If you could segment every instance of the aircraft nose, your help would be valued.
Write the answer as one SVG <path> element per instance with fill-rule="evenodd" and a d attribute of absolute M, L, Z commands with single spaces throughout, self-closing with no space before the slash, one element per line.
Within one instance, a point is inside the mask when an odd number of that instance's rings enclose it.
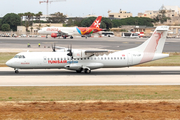
<path fill-rule="evenodd" d="M 12 60 L 10 60 L 6 62 L 7 67 L 8 66 L 11 66 L 12 64 Z"/>

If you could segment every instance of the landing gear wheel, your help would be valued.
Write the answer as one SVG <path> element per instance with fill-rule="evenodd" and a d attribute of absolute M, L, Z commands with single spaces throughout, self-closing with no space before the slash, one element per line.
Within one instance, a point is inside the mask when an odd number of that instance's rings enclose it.
<path fill-rule="evenodd" d="M 92 71 L 88 69 L 87 68 L 84 72 L 88 74 L 92 73 L 90 72 Z"/>
<path fill-rule="evenodd" d="M 79 70 L 76 70 L 77 73 L 81 73 L 83 71 Z"/>
<path fill-rule="evenodd" d="M 65 39 L 66 39 L 66 37 L 62 37 Z"/>
<path fill-rule="evenodd" d="M 15 73 L 18 74 L 20 72 L 17 70 L 15 70 Z"/>
<path fill-rule="evenodd" d="M 71 39 L 73 39 L 72 35 L 70 38 Z"/>

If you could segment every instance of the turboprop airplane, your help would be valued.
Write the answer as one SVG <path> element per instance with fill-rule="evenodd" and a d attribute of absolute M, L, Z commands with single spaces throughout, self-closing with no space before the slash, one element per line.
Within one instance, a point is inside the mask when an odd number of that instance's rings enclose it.
<path fill-rule="evenodd" d="M 18 69 L 62 69 L 73 70 L 77 72 L 77 73 L 81 73 L 83 71 L 86 73 L 91 73 L 91 70 L 102 68 L 116 68 L 127 67 L 144 63 L 159 59 L 168 57 L 170 55 L 168 54 L 164 54 L 162 53 L 166 38 L 169 27 L 167 26 L 160 26 L 155 29 L 155 30 L 151 37 L 142 44 L 140 46 L 130 49 L 119 51 L 94 50 L 84 50 L 72 49 L 72 47 L 65 48 L 52 46 L 54 52 L 23 52 L 18 54 L 13 58 L 6 62 L 6 65 L 15 69 L 15 73 L 19 73 Z M 58 50 L 55 49 L 60 49 Z"/>
<path fill-rule="evenodd" d="M 52 35 L 50 36 L 54 38 L 62 36 L 65 40 L 66 38 L 66 37 L 70 36 L 71 39 L 73 39 L 73 35 L 86 35 L 84 36 L 94 33 L 96 33 L 103 30 L 100 28 L 100 24 L 101 22 L 102 16 L 98 16 L 97 18 L 90 27 L 45 27 L 38 31 L 39 34 L 42 34 L 46 35 L 47 38 L 47 35 Z"/>

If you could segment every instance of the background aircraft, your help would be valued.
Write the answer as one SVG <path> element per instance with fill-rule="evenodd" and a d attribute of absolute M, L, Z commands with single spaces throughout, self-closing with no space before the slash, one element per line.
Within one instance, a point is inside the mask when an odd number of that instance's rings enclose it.
<path fill-rule="evenodd" d="M 73 39 L 73 35 L 87 35 L 99 32 L 100 31 L 102 31 L 101 27 L 100 29 L 100 25 L 102 17 L 103 16 L 98 16 L 97 18 L 90 27 L 45 27 L 38 31 L 39 34 L 50 35 L 54 38 L 62 36 L 65 40 L 66 38 L 66 37 L 70 36 L 71 39 Z"/>
<path fill-rule="evenodd" d="M 162 54 L 167 34 L 169 27 L 167 26 L 158 26 L 152 35 L 149 39 L 139 46 L 134 48 L 121 51 L 108 51 L 88 50 L 72 49 L 72 47 L 67 48 L 57 47 L 53 46 L 53 52 L 23 52 L 16 55 L 15 57 L 8 61 L 6 63 L 7 66 L 14 68 L 15 72 L 16 73 L 20 72 L 17 70 L 22 69 L 63 69 L 74 70 L 78 73 L 82 72 L 83 71 L 86 73 L 91 73 L 91 70 L 101 68 L 114 68 L 127 67 L 159 59 L 164 58 L 169 56 L 169 54 Z M 55 49 L 60 49 L 58 50 Z"/>

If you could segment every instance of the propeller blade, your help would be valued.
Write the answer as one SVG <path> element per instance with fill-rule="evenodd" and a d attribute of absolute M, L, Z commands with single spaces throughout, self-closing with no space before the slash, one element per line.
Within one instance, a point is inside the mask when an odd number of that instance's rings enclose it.
<path fill-rule="evenodd" d="M 55 42 L 53 46 L 53 44 L 51 45 L 52 47 L 53 52 L 56 52 L 55 47 Z"/>

